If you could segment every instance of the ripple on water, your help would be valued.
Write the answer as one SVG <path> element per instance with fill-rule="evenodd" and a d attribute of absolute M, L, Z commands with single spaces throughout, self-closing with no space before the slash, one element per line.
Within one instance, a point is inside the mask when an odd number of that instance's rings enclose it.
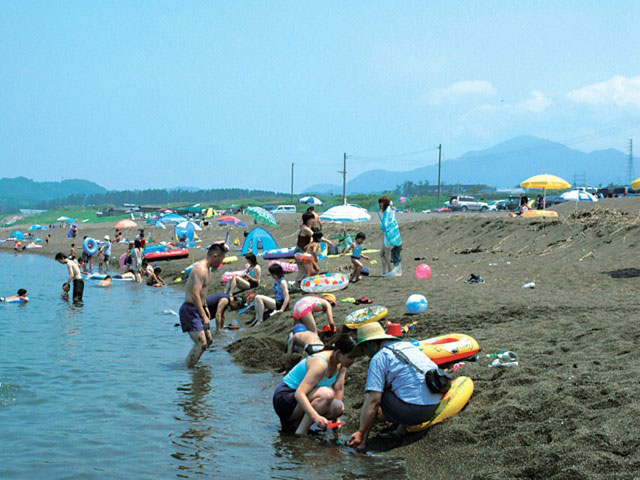
<path fill-rule="evenodd" d="M 24 398 L 28 396 L 28 391 L 18 385 L 0 382 L 0 407 L 8 407 L 16 404 L 20 402 L 21 398 Z"/>

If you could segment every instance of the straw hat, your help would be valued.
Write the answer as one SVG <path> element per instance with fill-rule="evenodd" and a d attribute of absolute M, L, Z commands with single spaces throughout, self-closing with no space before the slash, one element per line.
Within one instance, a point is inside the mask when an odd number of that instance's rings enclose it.
<path fill-rule="evenodd" d="M 336 296 L 330 293 L 326 293 L 324 294 L 320 297 L 326 300 L 334 306 L 338 305 L 337 304 L 337 300 Z"/>
<path fill-rule="evenodd" d="M 361 344 L 368 341 L 379 340 L 398 340 L 398 338 L 394 336 L 386 334 L 382 326 L 377 322 L 372 322 L 362 326 L 357 329 L 357 345 Z"/>

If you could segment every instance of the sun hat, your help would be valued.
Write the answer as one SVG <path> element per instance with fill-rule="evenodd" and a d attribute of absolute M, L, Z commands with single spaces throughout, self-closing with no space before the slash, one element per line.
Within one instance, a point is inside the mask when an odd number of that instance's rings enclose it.
<path fill-rule="evenodd" d="M 356 346 L 350 354 L 350 358 L 357 358 L 363 354 L 363 344 L 369 341 L 380 340 L 387 340 L 398 341 L 399 338 L 385 333 L 383 327 L 377 322 L 372 322 L 362 326 L 357 329 L 357 339 Z"/>
<path fill-rule="evenodd" d="M 109 235 L 105 235 L 104 238 L 106 240 L 110 240 L 110 239 Z"/>
<path fill-rule="evenodd" d="M 337 301 L 336 296 L 330 293 L 324 293 L 326 294 L 322 294 L 321 297 L 322 298 L 328 301 L 333 305 L 331 306 L 335 306 L 337 305 Z"/>

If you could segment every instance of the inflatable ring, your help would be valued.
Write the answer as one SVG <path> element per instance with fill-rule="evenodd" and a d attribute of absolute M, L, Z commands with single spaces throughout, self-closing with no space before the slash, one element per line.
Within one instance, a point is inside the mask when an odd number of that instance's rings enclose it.
<path fill-rule="evenodd" d="M 304 253 L 299 253 L 295 254 L 295 259 L 303 263 L 310 263 L 314 261 L 315 260 L 313 255 L 312 254 Z"/>
<path fill-rule="evenodd" d="M 363 308 L 354 311 L 345 317 L 345 326 L 352 329 L 356 329 L 359 327 L 368 323 L 375 322 L 384 319 L 388 313 L 388 309 L 383 306 L 373 306 L 369 307 Z"/>
<path fill-rule="evenodd" d="M 83 244 L 83 248 L 84 252 L 88 255 L 95 255 L 98 251 L 98 243 L 93 238 L 89 237 L 88 237 L 84 240 Z"/>
<path fill-rule="evenodd" d="M 441 365 L 457 361 L 475 356 L 480 350 L 479 344 L 473 337 L 463 334 L 452 333 L 452 334 L 443 335 L 424 340 L 419 342 L 419 349 L 437 365 Z"/>
<path fill-rule="evenodd" d="M 300 283 L 301 290 L 307 293 L 326 293 L 341 290 L 347 287 L 349 282 L 349 277 L 342 273 L 325 273 L 327 274 L 318 275 L 304 278 Z"/>
<path fill-rule="evenodd" d="M 285 273 L 290 273 L 297 272 L 298 268 L 297 264 L 293 263 L 285 262 L 284 261 L 272 260 L 273 261 L 269 262 L 269 266 L 276 264 L 281 266 L 281 267 Z"/>
<path fill-rule="evenodd" d="M 407 426 L 408 432 L 416 432 L 421 431 L 450 417 L 460 412 L 468 402 L 473 392 L 474 388 L 473 381 L 468 377 L 462 376 L 453 380 L 450 388 L 444 396 L 438 406 L 433 418 L 426 422 L 420 424 Z"/>

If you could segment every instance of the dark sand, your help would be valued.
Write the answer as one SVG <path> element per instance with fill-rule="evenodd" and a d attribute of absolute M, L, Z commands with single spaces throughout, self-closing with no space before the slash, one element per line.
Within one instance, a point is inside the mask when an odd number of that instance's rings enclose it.
<path fill-rule="evenodd" d="M 476 389 L 467 408 L 458 415 L 396 445 L 372 440 L 372 448 L 406 459 L 411 478 L 450 478 L 456 476 L 472 479 L 536 478 L 543 479 L 640 478 L 640 411 L 639 392 L 640 356 L 634 351 L 640 336 L 638 325 L 640 301 L 636 293 L 640 285 L 640 201 L 628 197 L 586 205 L 565 204 L 558 208 L 560 220 L 509 219 L 502 215 L 412 215 L 402 217 L 404 275 L 396 279 L 369 278 L 337 294 L 338 298 L 366 296 L 390 309 L 390 317 L 405 322 L 418 318 L 419 322 L 410 335 L 421 339 L 454 331 L 475 336 L 483 349 L 480 361 L 467 364 L 455 373 L 472 377 Z M 240 331 L 239 339 L 228 348 L 237 361 L 252 369 L 276 371 L 282 366 L 282 348 L 292 320 L 289 315 L 269 319 L 259 328 Z M 347 434 L 356 428 L 366 374 L 366 360 L 360 360 L 348 371 L 346 399 Z M 489 368 L 484 354 L 501 349 L 516 351 L 520 358 L 519 368 Z M 419 317 L 404 316 L 404 302 L 410 293 L 424 293 L 430 302 L 427 314 Z M 294 244 L 297 218 L 283 218 L 275 236 L 282 247 Z M 53 255 L 58 250 L 67 253 L 70 243 L 64 230 L 53 230 L 51 246 L 34 252 Z M 194 249 L 195 259 L 160 263 L 168 280 L 205 252 Z M 377 222 L 348 229 L 368 233 L 367 248 L 379 248 L 380 241 Z M 429 280 L 416 279 L 414 257 L 426 257 L 435 274 Z M 81 235 L 101 236 L 114 233 L 113 227 L 82 225 Z M 202 234 L 203 244 L 224 238 L 224 230 L 217 227 Z M 325 269 L 331 272 L 350 265 L 347 257 L 327 261 Z M 342 303 L 334 310 L 338 325 L 355 306 Z M 463 283 L 472 272 L 484 276 L 486 283 L 478 286 Z M 171 232 L 147 228 L 155 240 L 168 240 Z M 534 280 L 536 289 L 521 289 L 521 285 Z M 127 247 L 114 246 L 115 257 L 120 255 Z M 341 230 L 337 225 L 324 229 L 328 234 Z M 240 262 L 227 266 L 231 271 L 242 267 Z M 239 319 L 242 326 L 250 318 L 247 313 Z M 265 281 L 264 292 L 270 291 L 271 280 Z M 371 267 L 372 273 L 380 273 L 379 265 Z M 66 274 L 60 265 L 61 281 Z M 217 290 L 217 281 L 209 291 Z"/>

